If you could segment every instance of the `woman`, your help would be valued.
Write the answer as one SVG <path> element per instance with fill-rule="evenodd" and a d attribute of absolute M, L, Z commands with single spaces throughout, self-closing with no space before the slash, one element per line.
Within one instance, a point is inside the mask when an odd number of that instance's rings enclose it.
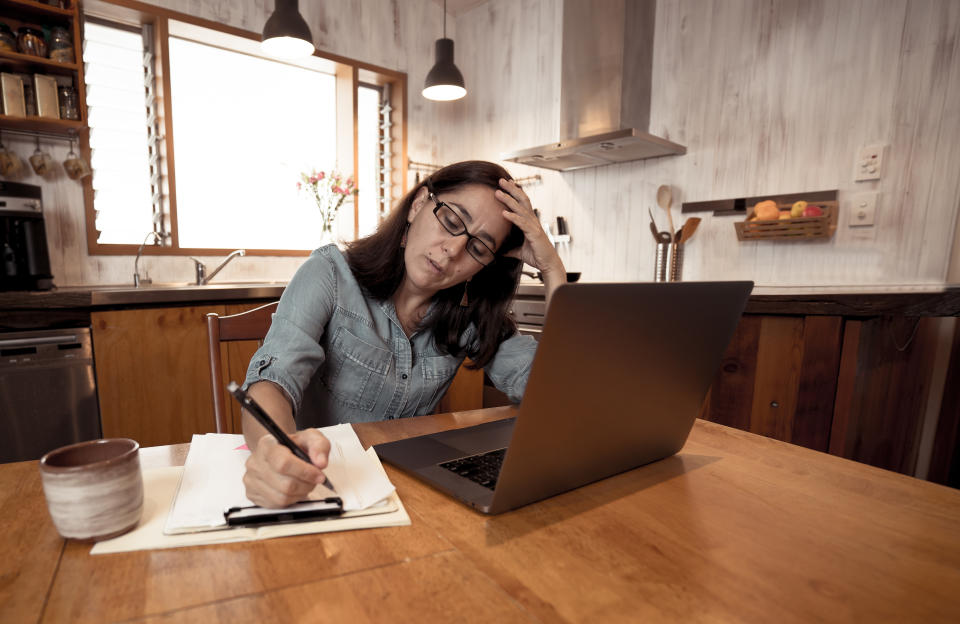
<path fill-rule="evenodd" d="M 498 388 L 516 402 L 522 397 L 536 345 L 532 338 L 519 335 L 507 313 L 524 261 L 542 271 L 547 297 L 566 279 L 565 268 L 534 213 L 529 198 L 501 166 L 481 161 L 467 161 L 442 168 L 409 192 L 373 235 L 348 244 L 345 255 L 332 245 L 316 250 L 297 272 L 285 290 L 264 343 L 251 360 L 246 379 L 250 394 L 277 422 L 292 438 L 311 457 L 312 465 L 297 459 L 246 413 L 243 417 L 243 431 L 251 452 L 244 481 L 248 498 L 263 506 L 282 507 L 301 499 L 322 480 L 330 443 L 314 427 L 345 422 L 363 422 L 431 413 L 466 356 L 483 369 Z"/>

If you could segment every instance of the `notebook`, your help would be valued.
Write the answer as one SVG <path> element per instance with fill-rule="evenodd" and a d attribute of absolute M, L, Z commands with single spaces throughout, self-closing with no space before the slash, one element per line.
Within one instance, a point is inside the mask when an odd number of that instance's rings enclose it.
<path fill-rule="evenodd" d="M 753 282 L 634 283 L 591 283 L 562 285 L 553 295 L 523 398 L 516 418 L 376 445 L 377 456 L 484 513 L 504 512 L 673 455 L 683 447 L 749 297 Z M 503 458 L 492 479 L 483 475 L 483 464 L 497 463 L 496 454 Z"/>

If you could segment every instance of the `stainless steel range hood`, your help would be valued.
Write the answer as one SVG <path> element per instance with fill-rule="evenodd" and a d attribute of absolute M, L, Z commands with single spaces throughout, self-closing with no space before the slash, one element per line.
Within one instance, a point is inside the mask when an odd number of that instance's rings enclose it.
<path fill-rule="evenodd" d="M 656 0 L 605 0 L 601 2 L 586 0 L 564 0 L 562 4 L 563 17 L 560 92 L 560 141 L 504 154 L 502 159 L 528 165 L 563 171 L 686 153 L 686 147 L 649 133 L 653 48 Z"/>

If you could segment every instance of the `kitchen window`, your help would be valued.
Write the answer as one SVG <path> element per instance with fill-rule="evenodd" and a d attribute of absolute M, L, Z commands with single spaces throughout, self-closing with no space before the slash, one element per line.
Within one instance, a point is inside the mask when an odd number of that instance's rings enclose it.
<path fill-rule="evenodd" d="M 238 248 L 265 255 L 303 255 L 320 244 L 321 216 L 313 201 L 296 190 L 301 171 L 336 169 L 356 177 L 360 191 L 353 202 L 342 205 L 335 228 L 336 237 L 348 240 L 371 233 L 394 200 L 403 193 L 400 176 L 393 184 L 390 171 L 399 170 L 402 130 L 396 112 L 405 93 L 405 75 L 341 58 L 311 57 L 302 62 L 283 62 L 261 56 L 257 36 L 167 11 L 154 16 L 99 2 L 85 24 L 84 60 L 88 75 L 89 155 L 95 173 L 86 189 L 88 244 L 91 254 L 133 254 L 151 231 L 161 235 L 149 253 L 189 254 L 218 253 Z"/>

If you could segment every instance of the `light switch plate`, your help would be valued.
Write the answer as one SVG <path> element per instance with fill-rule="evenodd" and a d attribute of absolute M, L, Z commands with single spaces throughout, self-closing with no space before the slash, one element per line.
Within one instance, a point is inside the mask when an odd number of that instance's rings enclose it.
<path fill-rule="evenodd" d="M 879 193 L 861 193 L 852 196 L 850 200 L 850 210 L 849 227 L 869 227 L 875 225 L 876 212 L 879 200 Z"/>
<path fill-rule="evenodd" d="M 858 182 L 862 181 L 879 180 L 882 174 L 883 156 L 885 146 L 882 144 L 874 144 L 861 147 L 858 151 L 855 164 L 854 177 L 854 181 Z"/>

